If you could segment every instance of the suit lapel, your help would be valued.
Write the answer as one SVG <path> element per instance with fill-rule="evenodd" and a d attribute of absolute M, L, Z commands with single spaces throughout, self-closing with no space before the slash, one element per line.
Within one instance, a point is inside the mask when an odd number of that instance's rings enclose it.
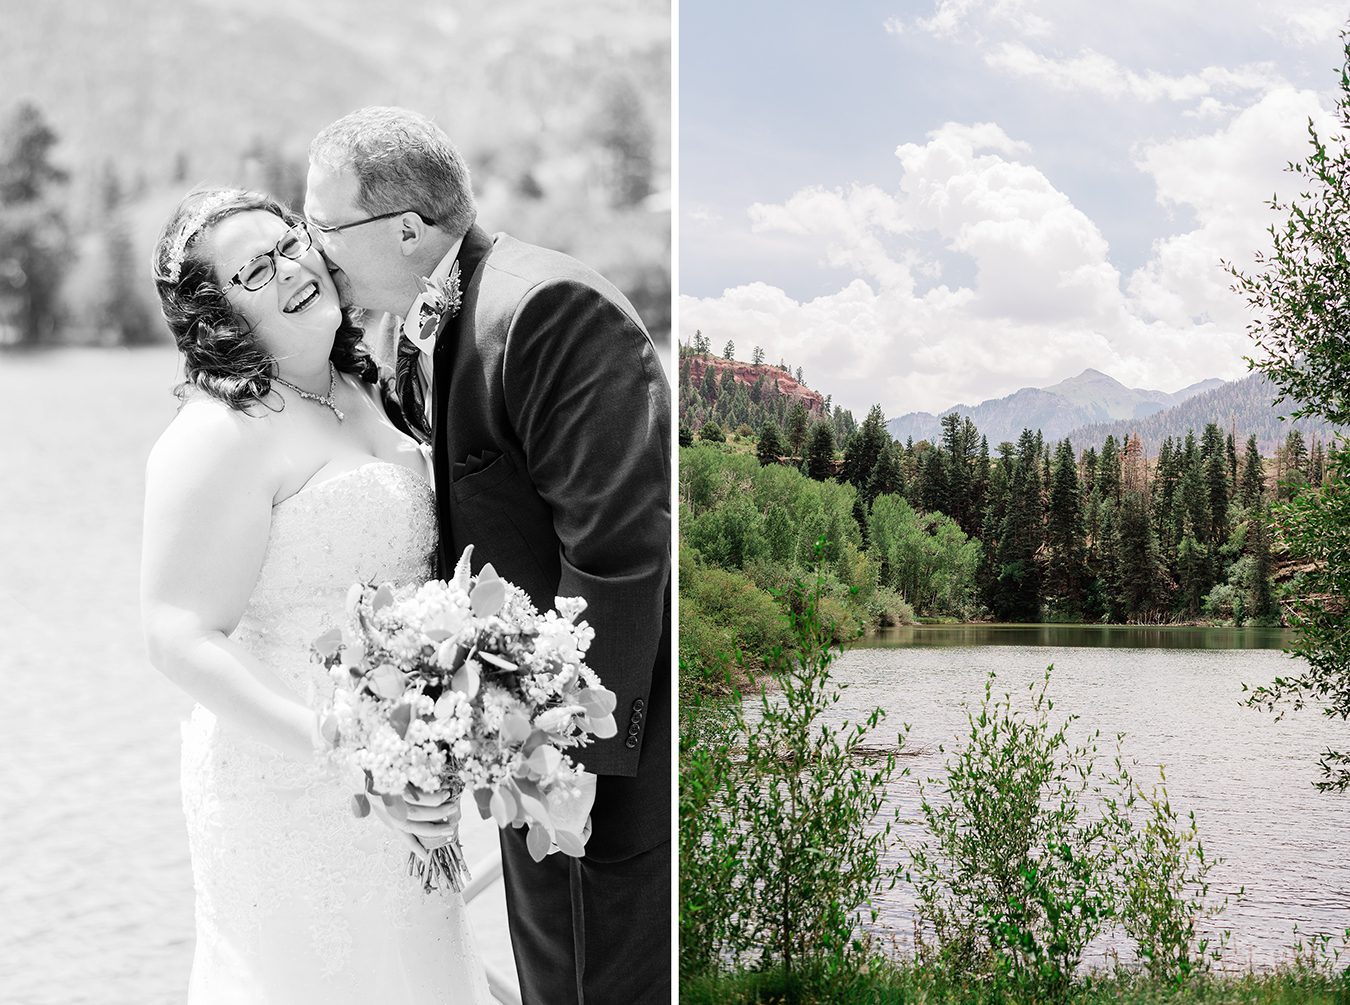
<path fill-rule="evenodd" d="M 433 352 L 433 425 L 432 432 L 438 457 L 442 451 L 446 438 L 444 430 L 438 428 L 445 414 L 457 348 L 466 328 L 472 332 L 472 323 L 466 320 L 474 308 L 482 264 L 492 249 L 493 239 L 483 230 L 475 224 L 465 236 L 457 256 L 462 287 L 461 309 L 437 335 Z"/>
<path fill-rule="evenodd" d="M 438 510 L 440 575 L 449 576 L 461 545 L 454 539 L 452 510 L 450 436 L 449 424 L 445 422 L 456 360 L 461 340 L 474 338 L 474 322 L 470 319 L 475 310 L 483 265 L 493 246 L 493 239 L 475 224 L 465 236 L 456 259 L 459 266 L 462 295 L 460 312 L 438 333 L 433 352 L 433 419 L 432 423 L 433 467 Z"/>

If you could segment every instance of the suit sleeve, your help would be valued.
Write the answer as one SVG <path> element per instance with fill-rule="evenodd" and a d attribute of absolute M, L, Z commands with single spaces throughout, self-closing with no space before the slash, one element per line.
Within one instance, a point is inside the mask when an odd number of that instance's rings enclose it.
<path fill-rule="evenodd" d="M 520 302 L 507 337 L 503 372 L 507 409 L 525 453 L 530 479 L 549 506 L 560 547 L 560 596 L 582 596 L 588 601 L 585 616 L 596 632 L 586 661 L 617 696 L 618 736 L 590 747 L 582 757 L 589 769 L 605 774 L 635 775 L 644 728 L 629 747 L 630 713 L 649 704 L 653 666 L 669 615 L 670 542 L 670 389 L 647 332 L 618 304 L 584 282 L 556 281 L 535 286 Z"/>

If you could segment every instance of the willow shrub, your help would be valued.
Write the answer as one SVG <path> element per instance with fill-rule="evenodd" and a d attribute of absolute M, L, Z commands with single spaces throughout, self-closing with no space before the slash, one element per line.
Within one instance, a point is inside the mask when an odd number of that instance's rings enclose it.
<path fill-rule="evenodd" d="M 896 881 L 880 864 L 893 823 L 881 811 L 896 768 L 896 754 L 864 761 L 856 748 L 880 725 L 885 713 L 876 708 L 861 722 L 836 724 L 828 717 L 843 690 L 828 671 L 837 654 L 833 628 L 820 617 L 824 576 L 818 572 L 812 584 L 798 583 L 783 597 L 792 645 L 775 647 L 769 661 L 770 679 L 757 698 L 689 710 L 690 721 L 682 722 L 680 807 L 681 971 L 690 976 L 728 969 L 776 969 L 784 975 L 793 996 L 812 997 L 811 985 L 824 980 L 836 988 L 859 977 L 858 961 L 864 949 L 856 928 L 885 889 Z M 726 716 L 713 729 L 693 719 Z"/>
<path fill-rule="evenodd" d="M 1052 726 L 1048 670 L 1042 682 L 1032 685 L 1029 711 L 1015 709 L 1008 694 L 996 700 L 990 675 L 980 709 L 969 712 L 965 743 L 946 761 L 943 781 L 921 787 L 921 808 L 929 835 L 911 844 L 908 877 L 916 888 L 920 965 L 949 980 L 965 978 L 1005 988 L 1020 999 L 1051 1002 L 1069 1000 L 1079 989 L 1075 981 L 1090 942 L 1108 930 L 1125 934 L 1145 972 L 1165 984 L 1180 985 L 1209 969 L 1223 943 L 1203 932 L 1203 921 L 1220 913 L 1227 903 L 1211 899 L 1208 875 L 1215 862 L 1207 858 L 1192 814 L 1183 822 L 1160 785 L 1145 793 L 1117 754 L 1115 774 L 1104 778 L 1097 772 L 1098 733 L 1074 743 L 1068 734 L 1076 716 Z"/>

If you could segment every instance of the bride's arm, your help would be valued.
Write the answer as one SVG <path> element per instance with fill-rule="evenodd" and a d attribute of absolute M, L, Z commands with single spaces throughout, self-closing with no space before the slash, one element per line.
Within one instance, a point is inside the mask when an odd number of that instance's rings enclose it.
<path fill-rule="evenodd" d="M 288 690 L 270 669 L 229 637 L 239 621 L 258 576 L 268 540 L 275 481 L 260 442 L 264 424 L 205 402 L 185 407 L 151 452 L 147 467 L 141 590 L 143 628 L 151 663 L 205 707 L 283 753 L 299 758 L 311 758 L 319 741 L 314 713 Z"/>

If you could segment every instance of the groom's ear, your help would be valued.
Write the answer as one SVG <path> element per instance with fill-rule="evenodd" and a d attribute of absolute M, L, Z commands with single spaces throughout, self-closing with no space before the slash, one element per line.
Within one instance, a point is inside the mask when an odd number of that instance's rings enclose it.
<path fill-rule="evenodd" d="M 413 255 L 418 251 L 426 235 L 426 225 L 416 213 L 404 213 L 399 221 L 400 229 L 400 251 L 406 257 Z"/>

